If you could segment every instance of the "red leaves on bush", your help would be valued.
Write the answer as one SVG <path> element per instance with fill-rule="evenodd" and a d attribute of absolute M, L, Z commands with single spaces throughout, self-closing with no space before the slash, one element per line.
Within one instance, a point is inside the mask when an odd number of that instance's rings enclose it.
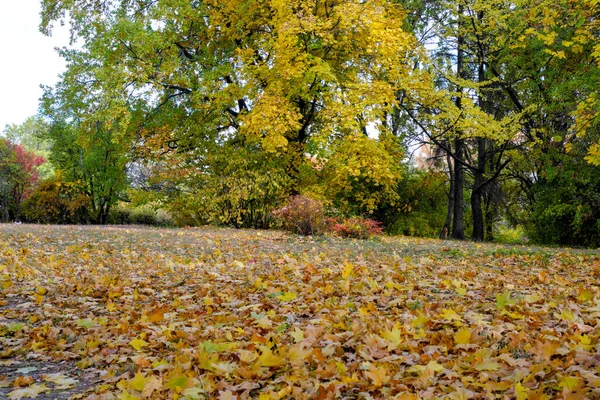
<path fill-rule="evenodd" d="M 383 230 L 382 223 L 369 218 L 365 218 L 356 217 L 340 221 L 336 219 L 330 218 L 328 222 L 327 230 L 339 236 L 344 237 L 364 239 L 377 235 L 383 234 Z"/>

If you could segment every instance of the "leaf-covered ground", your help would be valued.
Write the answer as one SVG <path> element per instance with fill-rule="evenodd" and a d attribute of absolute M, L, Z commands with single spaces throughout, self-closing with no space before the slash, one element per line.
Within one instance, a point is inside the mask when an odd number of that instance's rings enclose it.
<path fill-rule="evenodd" d="M 190 229 L 173 230 L 130 227 L 61 227 L 0 225 L 0 398 L 64 399 L 71 396 L 94 399 L 179 399 L 378 398 L 515 398 L 522 399 L 565 398 L 600 398 L 600 254 L 593 251 L 507 247 L 400 238 L 361 241 L 324 238 L 301 238 L 278 232 Z"/>

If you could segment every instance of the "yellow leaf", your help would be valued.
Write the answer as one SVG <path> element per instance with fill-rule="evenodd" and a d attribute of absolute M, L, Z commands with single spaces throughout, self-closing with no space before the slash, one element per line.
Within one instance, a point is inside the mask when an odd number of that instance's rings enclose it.
<path fill-rule="evenodd" d="M 387 371 L 384 365 L 379 368 L 375 367 L 375 365 L 371 364 L 368 371 L 365 371 L 365 375 L 371 380 L 374 386 L 379 387 L 388 382 L 391 378 L 387 375 Z"/>
<path fill-rule="evenodd" d="M 484 360 L 484 361 L 477 363 L 474 367 L 476 370 L 481 371 L 496 371 L 500 368 L 500 364 L 494 361 Z"/>
<path fill-rule="evenodd" d="M 575 316 L 573 312 L 569 310 L 562 310 L 558 317 L 562 320 L 567 321 L 573 321 L 575 318 Z"/>
<path fill-rule="evenodd" d="M 153 323 L 158 323 L 163 321 L 165 311 L 167 311 L 167 307 L 157 307 L 152 310 L 150 314 L 148 314 L 148 320 Z"/>
<path fill-rule="evenodd" d="M 125 391 L 124 391 L 118 396 L 118 400 L 140 400 L 140 397 L 137 396 Z"/>
<path fill-rule="evenodd" d="M 134 378 L 129 381 L 129 387 L 138 391 L 141 392 L 144 390 L 145 386 L 149 380 L 149 378 L 145 377 L 145 375 L 140 372 L 138 372 L 134 377 Z"/>
<path fill-rule="evenodd" d="M 579 338 L 580 344 L 585 345 L 589 345 L 591 344 L 591 340 L 589 336 L 586 334 L 579 336 Z"/>
<path fill-rule="evenodd" d="M 292 332 L 290 332 L 290 337 L 291 335 L 295 342 L 296 343 L 298 343 L 303 341 L 304 339 L 304 334 L 302 330 L 300 330 L 296 327 L 294 331 Z"/>
<path fill-rule="evenodd" d="M 156 391 L 160 391 L 162 387 L 162 380 L 160 377 L 154 376 L 150 376 L 147 380 L 144 388 L 142 391 L 142 396 L 145 398 L 151 397 L 153 392 Z"/>
<path fill-rule="evenodd" d="M 139 351 L 144 347 L 148 346 L 148 344 L 150 344 L 142 339 L 135 338 L 129 343 L 135 350 Z"/>
<path fill-rule="evenodd" d="M 431 362 L 430 360 L 426 366 L 427 369 L 433 372 L 440 372 L 444 370 L 444 367 L 435 361 L 432 360 Z"/>
<path fill-rule="evenodd" d="M 306 349 L 300 344 L 297 344 L 290 346 L 288 353 L 288 358 L 292 364 L 297 365 L 303 363 L 306 358 L 311 354 L 311 350 Z"/>
<path fill-rule="evenodd" d="M 346 279 L 351 276 L 354 270 L 354 269 L 353 265 L 348 262 L 345 262 L 344 264 L 344 268 L 342 272 L 342 275 L 343 279 Z"/>
<path fill-rule="evenodd" d="M 64 390 L 77 386 L 78 380 L 66 376 L 66 375 L 58 373 L 53 374 L 45 374 L 41 376 L 44 381 L 53 383 L 56 385 L 55 389 Z"/>
<path fill-rule="evenodd" d="M 285 364 L 285 360 L 283 358 L 272 353 L 270 349 L 266 347 L 262 347 L 263 352 L 259 357 L 257 361 L 257 365 L 264 367 L 277 367 L 281 366 Z"/>
<path fill-rule="evenodd" d="M 37 397 L 41 393 L 47 391 L 47 387 L 44 385 L 34 384 L 27 387 L 14 390 L 8 393 L 8 398 L 12 400 L 16 400 L 21 399 L 25 397 L 29 398 L 33 398 Z"/>
<path fill-rule="evenodd" d="M 106 310 L 110 312 L 115 311 L 117 308 L 113 301 L 109 299 L 106 304 Z"/>
<path fill-rule="evenodd" d="M 457 321 L 462 321 L 462 317 L 458 314 L 452 309 L 443 309 L 440 315 L 444 320 Z"/>
<path fill-rule="evenodd" d="M 393 350 L 395 349 L 401 344 L 402 340 L 402 334 L 400 330 L 397 326 L 396 327 L 395 325 L 391 331 L 387 330 L 382 332 L 382 337 L 387 340 L 390 344 L 388 347 L 389 350 Z"/>
<path fill-rule="evenodd" d="M 455 335 L 454 338 L 455 342 L 457 345 L 464 344 L 469 344 L 471 341 L 471 331 L 466 328 L 462 328 L 464 329 L 460 329 Z"/>
<path fill-rule="evenodd" d="M 194 386 L 194 382 L 191 378 L 186 375 L 182 373 L 178 374 L 177 373 L 173 375 L 175 376 L 171 376 L 167 383 L 165 384 L 165 388 L 176 390 L 182 390 Z"/>
<path fill-rule="evenodd" d="M 295 300 L 297 296 L 295 293 L 291 292 L 284 292 L 282 295 L 278 296 L 279 300 L 286 302 L 289 301 Z"/>
<path fill-rule="evenodd" d="M 523 387 L 521 383 L 518 383 L 515 387 L 515 392 L 517 400 L 527 400 L 529 391 L 530 390 L 524 387 Z"/>
<path fill-rule="evenodd" d="M 563 388 L 569 391 L 572 391 L 578 388 L 579 384 L 579 379 L 575 377 L 563 377 L 559 384 L 559 387 Z"/>

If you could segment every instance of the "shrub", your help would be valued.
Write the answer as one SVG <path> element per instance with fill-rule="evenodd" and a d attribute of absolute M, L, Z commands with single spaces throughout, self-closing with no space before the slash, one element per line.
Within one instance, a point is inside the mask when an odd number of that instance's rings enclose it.
<path fill-rule="evenodd" d="M 162 210 L 155 210 L 149 207 L 126 208 L 124 207 L 116 207 L 111 210 L 111 212 L 107 223 L 118 225 L 126 225 L 130 224 L 137 225 L 162 226 L 172 226 L 173 223 L 168 213 Z"/>
<path fill-rule="evenodd" d="M 386 233 L 390 235 L 402 235 L 424 237 L 438 237 L 446 217 L 447 205 L 447 177 L 441 172 L 422 171 L 413 169 L 409 169 L 405 175 L 405 178 L 397 188 L 399 200 L 396 204 L 381 208 L 375 213 L 375 218 L 384 224 Z M 469 219 L 465 217 L 465 222 Z"/>
<path fill-rule="evenodd" d="M 323 204 L 319 201 L 298 195 L 292 197 L 289 201 L 287 205 L 277 210 L 273 211 L 274 216 L 282 223 L 284 229 L 303 235 L 309 235 L 322 234 L 325 229 L 325 217 Z"/>
<path fill-rule="evenodd" d="M 495 235 L 495 241 L 499 243 L 508 244 L 523 244 L 527 242 L 527 239 L 525 230 L 522 226 L 512 227 L 506 227 L 500 226 L 497 235 Z"/>
<path fill-rule="evenodd" d="M 91 201 L 89 197 L 83 193 L 78 183 L 63 181 L 59 175 L 57 177 L 40 182 L 39 186 L 23 204 L 21 214 L 25 222 L 51 224 L 72 224 L 85 223 L 89 222 L 89 210 L 91 207 Z"/>
<path fill-rule="evenodd" d="M 369 238 L 373 236 L 383 234 L 383 228 L 381 223 L 369 218 L 364 218 L 354 217 L 356 218 L 351 218 L 341 221 L 334 219 L 329 219 L 327 230 L 339 236 L 344 237 L 363 239 Z"/>

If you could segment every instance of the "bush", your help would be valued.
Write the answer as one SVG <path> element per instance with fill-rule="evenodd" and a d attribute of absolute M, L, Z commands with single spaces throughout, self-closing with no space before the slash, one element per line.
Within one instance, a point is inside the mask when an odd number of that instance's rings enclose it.
<path fill-rule="evenodd" d="M 40 182 L 37 188 L 23 204 L 21 214 L 24 221 L 33 223 L 54 224 L 76 224 L 89 222 L 89 209 L 91 206 L 91 201 L 89 197 L 85 195 L 77 183 L 63 181 L 60 176 Z"/>
<path fill-rule="evenodd" d="M 383 222 L 387 235 L 400 235 L 424 237 L 438 237 L 446 218 L 447 204 L 447 177 L 441 172 L 424 171 L 409 169 L 405 176 L 405 178 L 397 188 L 399 200 L 397 204 L 383 207 L 375 213 L 375 218 Z M 465 217 L 465 223 L 469 219 Z"/>
<path fill-rule="evenodd" d="M 172 226 L 173 224 L 169 214 L 162 210 L 157 210 L 147 207 L 130 208 L 120 207 L 114 207 L 111 211 L 108 221 L 109 224 L 122 225 L 138 225 L 161 226 Z"/>
<path fill-rule="evenodd" d="M 525 229 L 521 226 L 513 227 L 504 227 L 500 226 L 495 237 L 495 242 L 506 244 L 525 244 L 528 240 L 526 236 Z"/>
<path fill-rule="evenodd" d="M 376 235 L 381 235 L 383 232 L 382 223 L 376 221 L 372 219 L 355 217 L 344 220 L 341 222 L 335 219 L 330 219 L 327 230 L 339 236 L 351 238 L 366 239 Z"/>
<path fill-rule="evenodd" d="M 325 216 L 323 204 L 319 201 L 298 195 L 291 198 L 287 205 L 277 210 L 273 211 L 273 215 L 282 223 L 284 229 L 303 235 L 309 235 L 322 234 L 325 229 Z"/>

